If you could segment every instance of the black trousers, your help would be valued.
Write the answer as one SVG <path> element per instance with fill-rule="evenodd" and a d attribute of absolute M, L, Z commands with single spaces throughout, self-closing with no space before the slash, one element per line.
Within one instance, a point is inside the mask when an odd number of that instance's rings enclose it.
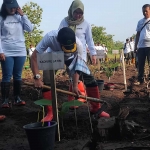
<path fill-rule="evenodd" d="M 96 80 L 95 80 L 94 76 L 90 74 L 91 75 L 88 75 L 84 73 L 78 72 L 80 75 L 79 80 L 83 81 L 86 87 L 94 87 L 98 85 Z"/>
<path fill-rule="evenodd" d="M 150 47 L 145 47 L 147 48 L 139 48 L 137 53 L 138 59 L 138 81 L 143 82 L 144 78 L 144 70 L 146 58 L 147 58 L 148 64 L 150 68 Z"/>
<path fill-rule="evenodd" d="M 131 52 L 127 53 L 124 53 L 124 56 L 126 60 L 130 60 L 131 58 Z"/>
<path fill-rule="evenodd" d="M 132 59 L 135 58 L 135 54 L 134 51 L 131 51 L 131 57 Z"/>
<path fill-rule="evenodd" d="M 79 80 L 83 81 L 86 87 L 94 87 L 98 86 L 97 82 L 92 74 L 88 75 L 82 72 L 78 71 L 77 72 L 80 76 L 79 75 Z M 43 78 L 46 78 L 48 80 L 44 82 L 45 85 L 50 86 L 51 86 L 50 82 L 50 78 L 49 71 L 45 71 L 43 74 Z M 45 89 L 41 90 L 44 92 L 48 91 L 50 90 Z"/>

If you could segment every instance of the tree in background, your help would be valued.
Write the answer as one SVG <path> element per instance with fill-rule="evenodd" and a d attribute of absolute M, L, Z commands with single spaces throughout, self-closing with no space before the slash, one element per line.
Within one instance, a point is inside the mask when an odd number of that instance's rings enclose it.
<path fill-rule="evenodd" d="M 124 42 L 119 41 L 115 41 L 114 44 L 114 49 L 117 50 L 123 49 L 124 43 Z"/>
<path fill-rule="evenodd" d="M 94 42 L 96 43 L 100 42 L 102 44 L 105 40 L 107 37 L 105 30 L 107 30 L 103 27 L 99 27 L 92 25 L 92 33 Z"/>
<path fill-rule="evenodd" d="M 26 46 L 28 50 L 30 44 L 37 45 L 38 42 L 42 39 L 42 35 L 43 31 L 42 32 L 39 28 L 42 18 L 42 12 L 43 12 L 42 8 L 39 7 L 37 3 L 29 2 L 30 3 L 26 3 L 23 7 L 22 9 L 24 13 L 28 16 L 29 20 L 31 21 L 34 26 L 34 28 L 32 32 L 31 33 L 25 32 Z"/>
<path fill-rule="evenodd" d="M 110 53 L 112 50 L 113 49 L 117 49 L 115 50 L 119 49 L 118 50 L 122 49 L 123 45 L 123 42 L 119 41 L 115 42 L 113 39 L 113 36 L 115 35 L 108 34 L 105 32 L 106 28 L 100 26 L 100 27 L 94 25 L 90 25 L 92 26 L 92 32 L 94 43 L 96 43 L 100 42 L 101 44 L 105 44 L 109 51 Z"/>
<path fill-rule="evenodd" d="M 133 37 L 135 40 L 136 34 L 134 34 L 130 37 Z"/>

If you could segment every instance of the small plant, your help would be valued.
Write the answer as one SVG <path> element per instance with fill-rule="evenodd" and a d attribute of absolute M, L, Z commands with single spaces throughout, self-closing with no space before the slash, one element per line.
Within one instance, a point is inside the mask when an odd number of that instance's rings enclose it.
<path fill-rule="evenodd" d="M 41 99 L 34 102 L 36 105 L 38 105 L 42 107 L 42 112 L 43 112 L 43 118 L 45 117 L 45 110 L 44 110 L 44 106 L 48 106 L 49 104 L 50 106 L 52 105 L 52 101 L 51 100 L 47 100 L 47 99 Z M 40 117 L 39 116 L 41 110 L 39 110 L 39 112 L 38 112 L 38 119 L 37 119 L 37 122 L 39 122 Z M 42 126 L 44 126 L 44 121 L 43 121 Z M 43 119 L 44 120 L 44 119 Z"/>
<path fill-rule="evenodd" d="M 117 66 L 118 68 L 119 63 L 115 63 L 111 62 L 112 63 L 108 62 L 110 63 L 104 63 L 103 65 L 103 69 L 110 83 L 110 78 L 113 74 L 114 71 Z"/>
<path fill-rule="evenodd" d="M 84 103 L 77 100 L 73 100 L 73 101 L 64 102 L 62 105 L 61 110 L 59 112 L 60 117 L 64 118 L 62 117 L 68 112 L 70 107 L 73 106 L 80 106 Z M 50 106 L 52 105 L 52 101 L 50 100 L 45 99 L 41 99 L 34 102 L 37 106 L 38 105 L 41 106 L 43 109 L 43 119 L 45 115 L 44 105 L 45 106 L 51 105 Z M 38 117 L 37 121 L 39 122 L 39 117 L 40 109 L 38 113 Z M 63 118 L 62 120 L 62 127 L 63 125 Z M 44 121 L 43 124 L 44 126 Z"/>
<path fill-rule="evenodd" d="M 90 65 L 88 66 L 89 68 L 91 73 L 96 79 L 100 79 L 100 71 L 97 67 L 97 66 Z"/>
<path fill-rule="evenodd" d="M 70 107 L 73 106 L 80 106 L 84 103 L 83 102 L 76 100 L 71 100 L 73 101 L 64 102 L 62 105 L 62 107 L 60 111 L 59 110 L 59 115 L 62 117 L 63 116 L 68 112 Z"/>

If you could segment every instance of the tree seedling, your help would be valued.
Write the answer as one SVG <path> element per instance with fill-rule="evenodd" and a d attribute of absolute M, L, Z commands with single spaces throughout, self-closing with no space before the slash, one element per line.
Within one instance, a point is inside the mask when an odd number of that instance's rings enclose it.
<path fill-rule="evenodd" d="M 59 112 L 60 117 L 64 118 L 62 117 L 68 112 L 70 107 L 73 106 L 80 106 L 84 103 L 77 100 L 73 100 L 71 101 L 65 102 L 63 103 L 60 111 Z M 51 106 L 52 104 L 52 100 L 42 99 L 35 101 L 34 103 L 37 105 L 41 106 L 43 109 L 43 119 L 45 115 L 44 105 L 45 106 Z M 39 115 L 40 111 L 39 109 L 38 115 L 38 119 L 37 119 L 39 122 Z M 44 126 L 44 121 L 43 124 Z"/>

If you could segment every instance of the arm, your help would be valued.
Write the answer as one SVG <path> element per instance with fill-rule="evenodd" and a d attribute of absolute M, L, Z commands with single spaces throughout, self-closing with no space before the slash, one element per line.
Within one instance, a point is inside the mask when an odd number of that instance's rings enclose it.
<path fill-rule="evenodd" d="M 21 8 L 18 8 L 17 11 L 20 15 L 21 17 L 21 21 L 23 25 L 23 29 L 26 31 L 31 32 L 33 30 L 33 26 L 27 16 L 25 15 L 24 14 Z"/>
<path fill-rule="evenodd" d="M 92 57 L 92 63 L 95 64 L 96 64 L 96 54 L 97 56 L 96 52 L 93 40 L 92 35 L 92 33 L 90 25 L 88 24 L 85 35 L 86 40 L 88 47 L 89 51 L 90 49 L 90 54 Z"/>
<path fill-rule="evenodd" d="M 5 60 L 5 56 L 2 48 L 1 39 L 1 31 L 2 27 L 1 26 L 2 22 L 2 18 L 0 18 L 0 60 L 3 61 Z"/>
<path fill-rule="evenodd" d="M 78 95 L 80 95 L 81 94 L 78 88 L 79 74 L 76 72 L 73 76 L 73 92 Z"/>
<path fill-rule="evenodd" d="M 136 29 L 137 33 L 136 32 L 135 42 L 134 51 L 136 54 L 137 50 L 137 46 L 139 41 L 140 33 L 141 29 L 143 25 L 143 19 L 140 19 L 142 20 L 138 21 Z"/>
<path fill-rule="evenodd" d="M 31 69 L 34 76 L 37 74 L 39 74 L 38 66 L 37 61 L 37 52 L 38 54 L 37 50 L 35 50 L 32 55 L 31 58 Z M 41 88 L 43 85 L 43 81 L 42 83 L 41 79 L 35 79 L 34 81 L 35 87 Z"/>
<path fill-rule="evenodd" d="M 39 74 L 38 66 L 37 61 L 37 53 L 43 53 L 49 46 L 51 42 L 50 38 L 49 40 L 49 35 L 48 32 L 38 44 L 36 48 L 32 54 L 31 59 L 31 69 L 33 73 L 34 77 L 36 74 Z M 41 79 L 35 79 L 34 81 L 35 87 L 42 87 L 43 85 L 43 81 L 42 83 Z"/>
<path fill-rule="evenodd" d="M 30 21 L 26 15 L 23 15 L 21 18 L 21 19 L 23 23 L 23 29 L 26 31 L 31 32 L 33 30 L 33 26 Z"/>
<path fill-rule="evenodd" d="M 34 76 L 39 73 L 37 62 L 37 53 L 38 53 L 36 49 L 31 56 L 31 61 L 32 65 L 31 68 Z"/>
<path fill-rule="evenodd" d="M 5 57 L 1 44 L 1 36 L 0 39 L 0 59 L 1 61 L 5 61 Z"/>
<path fill-rule="evenodd" d="M 89 49 L 87 48 L 89 47 L 86 47 L 87 53 L 90 53 Z"/>
<path fill-rule="evenodd" d="M 139 40 L 140 34 L 139 30 L 136 35 L 135 45 L 134 50 L 135 53 L 137 51 L 137 47 Z"/>

